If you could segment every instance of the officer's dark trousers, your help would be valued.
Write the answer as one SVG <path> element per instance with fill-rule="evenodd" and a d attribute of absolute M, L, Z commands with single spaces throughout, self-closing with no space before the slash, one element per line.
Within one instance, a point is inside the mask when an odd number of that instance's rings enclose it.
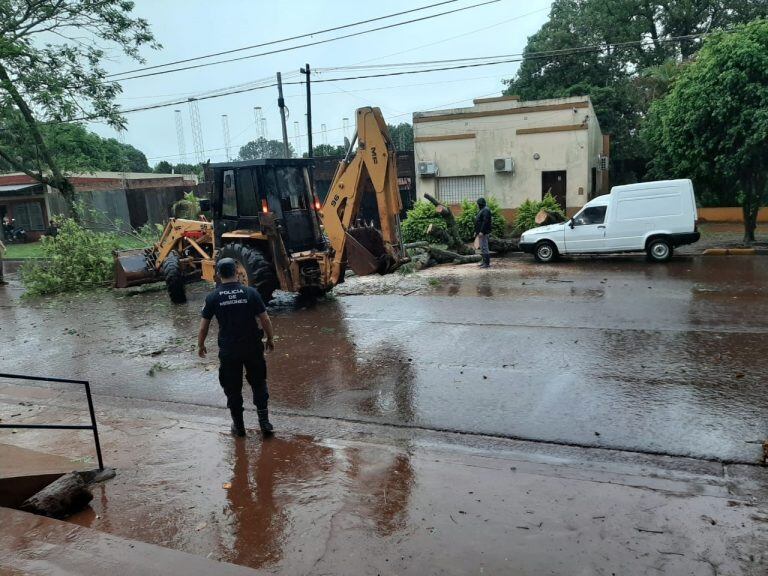
<path fill-rule="evenodd" d="M 243 398 L 242 394 L 243 382 L 243 368 L 245 368 L 246 378 L 252 389 L 254 403 L 258 409 L 267 409 L 269 396 L 266 378 L 267 374 L 263 348 L 252 348 L 248 353 L 219 355 L 220 364 L 219 373 L 219 380 L 227 399 L 227 405 L 233 415 L 243 413 Z"/>

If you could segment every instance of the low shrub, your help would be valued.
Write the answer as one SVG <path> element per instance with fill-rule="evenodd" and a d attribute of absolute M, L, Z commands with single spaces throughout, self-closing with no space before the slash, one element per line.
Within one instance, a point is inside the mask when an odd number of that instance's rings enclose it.
<path fill-rule="evenodd" d="M 538 201 L 527 200 L 521 204 L 517 211 L 514 228 L 514 234 L 519 235 L 528 230 L 537 226 L 535 219 L 536 214 L 542 209 L 558 213 L 564 217 L 565 213 L 556 200 L 550 193 L 547 193 L 543 199 Z"/>
<path fill-rule="evenodd" d="M 456 220 L 460 235 L 464 242 L 471 242 L 475 236 L 475 219 L 479 211 L 476 201 L 468 200 L 461 201 L 461 214 Z M 487 203 L 492 215 L 492 235 L 500 238 L 504 236 L 506 231 L 506 220 L 497 201 L 492 197 L 487 199 Z"/>
<path fill-rule="evenodd" d="M 434 205 L 426 200 L 420 200 L 415 203 L 413 208 L 407 212 L 407 216 L 400 227 L 404 243 L 408 243 L 420 241 L 431 241 L 432 239 L 427 233 L 428 226 L 433 225 L 438 229 L 445 230 L 446 226 L 445 222 L 437 213 Z"/>

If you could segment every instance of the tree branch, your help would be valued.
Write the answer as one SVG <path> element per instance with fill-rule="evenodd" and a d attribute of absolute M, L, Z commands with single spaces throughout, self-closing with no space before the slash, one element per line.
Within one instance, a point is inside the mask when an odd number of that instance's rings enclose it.
<path fill-rule="evenodd" d="M 37 174 L 29 170 L 17 161 L 1 148 L 0 149 L 0 157 L 17 170 L 24 173 L 28 176 L 41 183 L 46 185 L 50 184 L 49 180 L 41 173 Z"/>

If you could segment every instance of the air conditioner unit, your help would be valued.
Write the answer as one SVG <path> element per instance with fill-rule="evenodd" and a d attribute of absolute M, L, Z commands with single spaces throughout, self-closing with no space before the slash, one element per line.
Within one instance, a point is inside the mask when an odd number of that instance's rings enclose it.
<path fill-rule="evenodd" d="M 423 177 L 433 177 L 438 175 L 438 165 L 434 162 L 419 162 L 417 166 L 417 170 L 419 175 Z"/>
<path fill-rule="evenodd" d="M 494 158 L 494 171 L 497 172 L 514 173 L 514 162 L 512 158 Z"/>
<path fill-rule="evenodd" d="M 610 160 L 608 156 L 599 155 L 598 160 L 597 167 L 598 171 L 609 171 L 610 164 Z"/>

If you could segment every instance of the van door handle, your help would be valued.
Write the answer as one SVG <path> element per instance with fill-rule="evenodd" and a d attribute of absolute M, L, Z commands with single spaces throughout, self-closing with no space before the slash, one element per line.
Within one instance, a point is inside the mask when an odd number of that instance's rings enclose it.
<path fill-rule="evenodd" d="M 604 225 L 598 225 L 597 228 L 600 229 L 604 229 L 607 227 Z"/>

